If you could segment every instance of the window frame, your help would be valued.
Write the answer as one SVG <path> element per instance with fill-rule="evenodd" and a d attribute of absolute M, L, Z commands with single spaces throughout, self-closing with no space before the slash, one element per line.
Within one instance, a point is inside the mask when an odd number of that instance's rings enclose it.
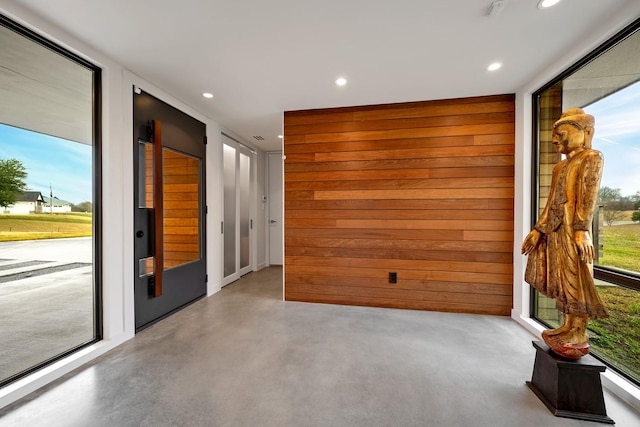
<path fill-rule="evenodd" d="M 102 194 L 102 69 L 96 65 L 4 15 L 0 13 L 0 25 L 13 31 L 31 41 L 56 53 L 91 72 L 93 80 L 92 89 L 92 168 L 93 172 L 92 183 L 92 211 L 93 217 L 92 234 L 93 263 L 92 268 L 93 278 L 93 313 L 94 337 L 90 341 L 84 342 L 12 376 L 0 381 L 0 388 L 5 386 L 29 375 L 103 339 L 102 254 L 102 210 L 101 206 Z"/>
<path fill-rule="evenodd" d="M 580 69 L 588 65 L 591 61 L 604 54 L 627 38 L 636 33 L 640 32 L 640 17 L 626 27 L 559 74 L 537 90 L 532 93 L 532 110 L 531 179 L 531 223 L 529 227 L 533 228 L 539 216 L 540 186 L 540 142 L 539 121 L 540 99 L 542 94 L 567 78 Z M 628 289 L 640 292 L 640 272 L 634 272 L 593 264 L 594 278 L 603 281 Z M 547 327 L 554 327 L 538 317 L 537 310 L 537 298 L 536 291 L 533 287 L 529 287 L 530 296 L 529 301 L 529 315 L 531 319 Z M 635 385 L 640 386 L 637 380 L 608 363 L 596 354 L 590 353 L 596 358 L 608 366 L 614 371 Z"/>
<path fill-rule="evenodd" d="M 538 113 L 539 107 L 539 101 L 541 94 L 565 79 L 633 34 L 640 31 L 640 17 L 628 26 L 561 73 L 532 94 L 532 135 L 531 195 L 532 199 L 531 208 L 531 227 L 535 226 L 539 213 L 539 152 L 540 148 L 539 129 L 539 117 Z M 640 291 L 640 272 L 636 273 L 605 266 L 594 265 L 594 278 L 635 290 Z M 531 313 L 535 313 L 534 308 L 534 298 L 531 298 Z"/>

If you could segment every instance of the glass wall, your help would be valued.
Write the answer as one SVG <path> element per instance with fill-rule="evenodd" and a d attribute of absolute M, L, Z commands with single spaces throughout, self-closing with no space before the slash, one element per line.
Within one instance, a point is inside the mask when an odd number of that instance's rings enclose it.
<path fill-rule="evenodd" d="M 551 171 L 560 158 L 551 143 L 551 128 L 562 112 L 570 108 L 579 107 L 595 117 L 595 133 L 592 146 L 604 154 L 605 163 L 593 227 L 593 238 L 597 253 L 594 265 L 594 274 L 598 291 L 610 314 L 610 318 L 590 322 L 589 333 L 592 354 L 606 362 L 617 371 L 640 384 L 640 34 L 638 21 L 534 94 L 534 120 L 537 124 L 534 153 L 535 161 L 534 192 L 535 218 L 545 206 L 550 186 Z M 558 327 L 562 322 L 561 314 L 556 310 L 554 301 L 534 292 L 532 309 L 535 317 L 549 327 Z"/>
<path fill-rule="evenodd" d="M 0 387 L 97 340 L 101 337 L 99 286 L 98 206 L 99 194 L 99 122 L 100 70 L 94 66 L 21 27 L 0 15 L 0 143 Z"/>

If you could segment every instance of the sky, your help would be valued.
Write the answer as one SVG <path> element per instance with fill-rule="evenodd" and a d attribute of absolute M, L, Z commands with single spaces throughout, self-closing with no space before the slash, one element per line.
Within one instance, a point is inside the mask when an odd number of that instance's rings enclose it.
<path fill-rule="evenodd" d="M 29 190 L 41 192 L 43 196 L 49 197 L 51 187 L 53 196 L 66 201 L 76 204 L 86 201 L 92 201 L 92 146 L 83 144 L 0 124 L 0 159 L 6 160 L 12 158 L 20 160 L 25 167 L 28 175 L 26 181 Z"/>
<path fill-rule="evenodd" d="M 595 132 L 592 144 L 593 148 L 602 152 L 605 158 L 601 187 L 620 189 L 623 196 L 635 195 L 640 189 L 640 81 L 584 108 L 585 111 L 595 117 Z"/>

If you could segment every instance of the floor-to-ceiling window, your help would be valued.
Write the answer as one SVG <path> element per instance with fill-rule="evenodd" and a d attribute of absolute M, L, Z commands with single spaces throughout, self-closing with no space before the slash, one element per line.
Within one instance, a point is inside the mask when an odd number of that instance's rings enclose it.
<path fill-rule="evenodd" d="M 609 318 L 589 322 L 591 353 L 640 385 L 640 20 L 635 23 L 534 94 L 534 112 L 537 125 L 534 172 L 534 219 L 544 207 L 549 193 L 552 168 L 561 158 L 551 144 L 551 128 L 562 112 L 570 108 L 579 107 L 595 117 L 595 133 L 592 146 L 604 154 L 605 164 L 599 193 L 598 208 L 594 216 L 593 237 L 597 253 L 594 270 L 598 291 L 610 314 Z M 534 292 L 533 316 L 548 326 L 556 327 L 562 322 L 554 301 Z"/>
<path fill-rule="evenodd" d="M 0 385 L 6 384 L 99 339 L 101 335 L 99 277 L 99 191 L 100 161 L 99 138 L 100 70 L 86 61 L 0 15 Z"/>

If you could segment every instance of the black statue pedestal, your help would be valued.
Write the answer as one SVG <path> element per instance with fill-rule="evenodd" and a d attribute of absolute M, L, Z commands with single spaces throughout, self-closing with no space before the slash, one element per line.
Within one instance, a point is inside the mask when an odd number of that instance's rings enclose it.
<path fill-rule="evenodd" d="M 587 355 L 578 360 L 569 360 L 555 354 L 545 343 L 538 341 L 532 341 L 533 345 L 536 349 L 536 354 L 532 380 L 525 382 L 529 387 L 555 416 L 614 424 L 613 420 L 607 416 L 600 377 L 600 373 L 606 371 L 606 366 L 601 363 L 591 356 Z"/>

